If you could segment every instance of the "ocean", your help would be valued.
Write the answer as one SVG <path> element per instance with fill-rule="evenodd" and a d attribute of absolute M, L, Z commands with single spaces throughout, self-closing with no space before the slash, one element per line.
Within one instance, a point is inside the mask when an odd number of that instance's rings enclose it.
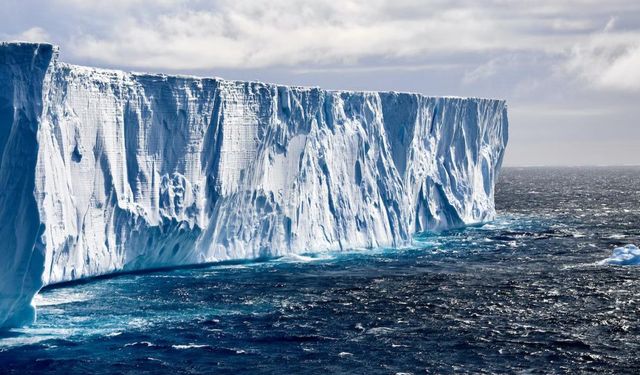
<path fill-rule="evenodd" d="M 254 262 L 235 262 L 202 267 L 123 275 L 46 289 L 37 297 L 38 321 L 32 327 L 0 333 L 0 373 L 108 374 L 207 373 L 349 374 L 452 373 L 640 373 L 640 267 L 603 264 L 615 247 L 640 243 L 640 167 L 614 168 L 504 168 L 496 190 L 497 220 L 486 225 L 417 236 L 412 248 L 366 250 L 290 257 Z"/>

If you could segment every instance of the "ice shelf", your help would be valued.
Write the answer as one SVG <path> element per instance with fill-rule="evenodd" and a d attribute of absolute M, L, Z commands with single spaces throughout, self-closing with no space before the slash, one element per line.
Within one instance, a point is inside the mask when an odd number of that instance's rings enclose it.
<path fill-rule="evenodd" d="M 430 97 L 412 93 L 336 91 L 219 79 L 132 73 L 71 65 L 58 61 L 57 48 L 49 44 L 1 43 L 0 56 L 0 326 L 13 327 L 31 323 L 35 317 L 32 299 L 43 285 L 117 272 L 236 259 L 246 259 L 346 249 L 410 245 L 413 233 L 440 230 L 491 220 L 494 216 L 494 185 L 507 141 L 507 108 L 504 100 Z"/>

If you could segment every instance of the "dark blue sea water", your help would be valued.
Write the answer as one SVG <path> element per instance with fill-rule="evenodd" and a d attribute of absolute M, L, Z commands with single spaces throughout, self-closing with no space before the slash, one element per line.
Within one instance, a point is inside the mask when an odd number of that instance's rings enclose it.
<path fill-rule="evenodd" d="M 398 373 L 574 373 L 578 372 L 633 373 L 640 372 L 640 267 L 598 265 L 617 245 L 640 242 L 640 168 L 592 168 L 534 169 L 504 169 L 497 191 L 498 220 L 484 226 L 419 237 L 415 249 L 386 249 L 283 259 L 121 276 L 44 291 L 38 298 L 39 320 L 33 327 L 0 335 L 0 369 L 2 373 L 112 374 L 131 373 L 319 373 L 393 374 Z"/>

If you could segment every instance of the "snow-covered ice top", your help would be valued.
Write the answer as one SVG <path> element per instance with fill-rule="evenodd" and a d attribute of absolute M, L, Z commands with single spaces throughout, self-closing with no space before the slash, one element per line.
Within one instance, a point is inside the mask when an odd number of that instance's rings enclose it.
<path fill-rule="evenodd" d="M 408 245 L 415 232 L 439 230 L 485 221 L 494 218 L 494 184 L 507 141 L 507 107 L 503 100 L 428 97 L 412 93 L 336 91 L 209 78 L 141 74 L 76 66 L 57 61 L 57 49 L 49 44 L 6 43 L 0 44 L 0 239 L 0 326 L 16 326 L 32 321 L 35 313 L 30 301 L 42 285 L 127 270 L 366 247 Z"/>

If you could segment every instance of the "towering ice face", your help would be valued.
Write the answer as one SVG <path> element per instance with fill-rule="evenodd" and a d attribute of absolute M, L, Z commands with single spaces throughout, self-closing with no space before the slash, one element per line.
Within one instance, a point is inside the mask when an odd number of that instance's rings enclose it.
<path fill-rule="evenodd" d="M 447 229 L 488 220 L 494 217 L 494 184 L 507 140 L 506 102 L 499 100 L 426 97 L 408 93 L 344 92 L 217 79 L 128 73 L 75 66 L 57 61 L 56 48 L 42 44 L 0 44 L 0 327 L 31 323 L 35 315 L 30 301 L 42 285 L 126 270 L 353 248 L 407 245 L 415 232 Z"/>

